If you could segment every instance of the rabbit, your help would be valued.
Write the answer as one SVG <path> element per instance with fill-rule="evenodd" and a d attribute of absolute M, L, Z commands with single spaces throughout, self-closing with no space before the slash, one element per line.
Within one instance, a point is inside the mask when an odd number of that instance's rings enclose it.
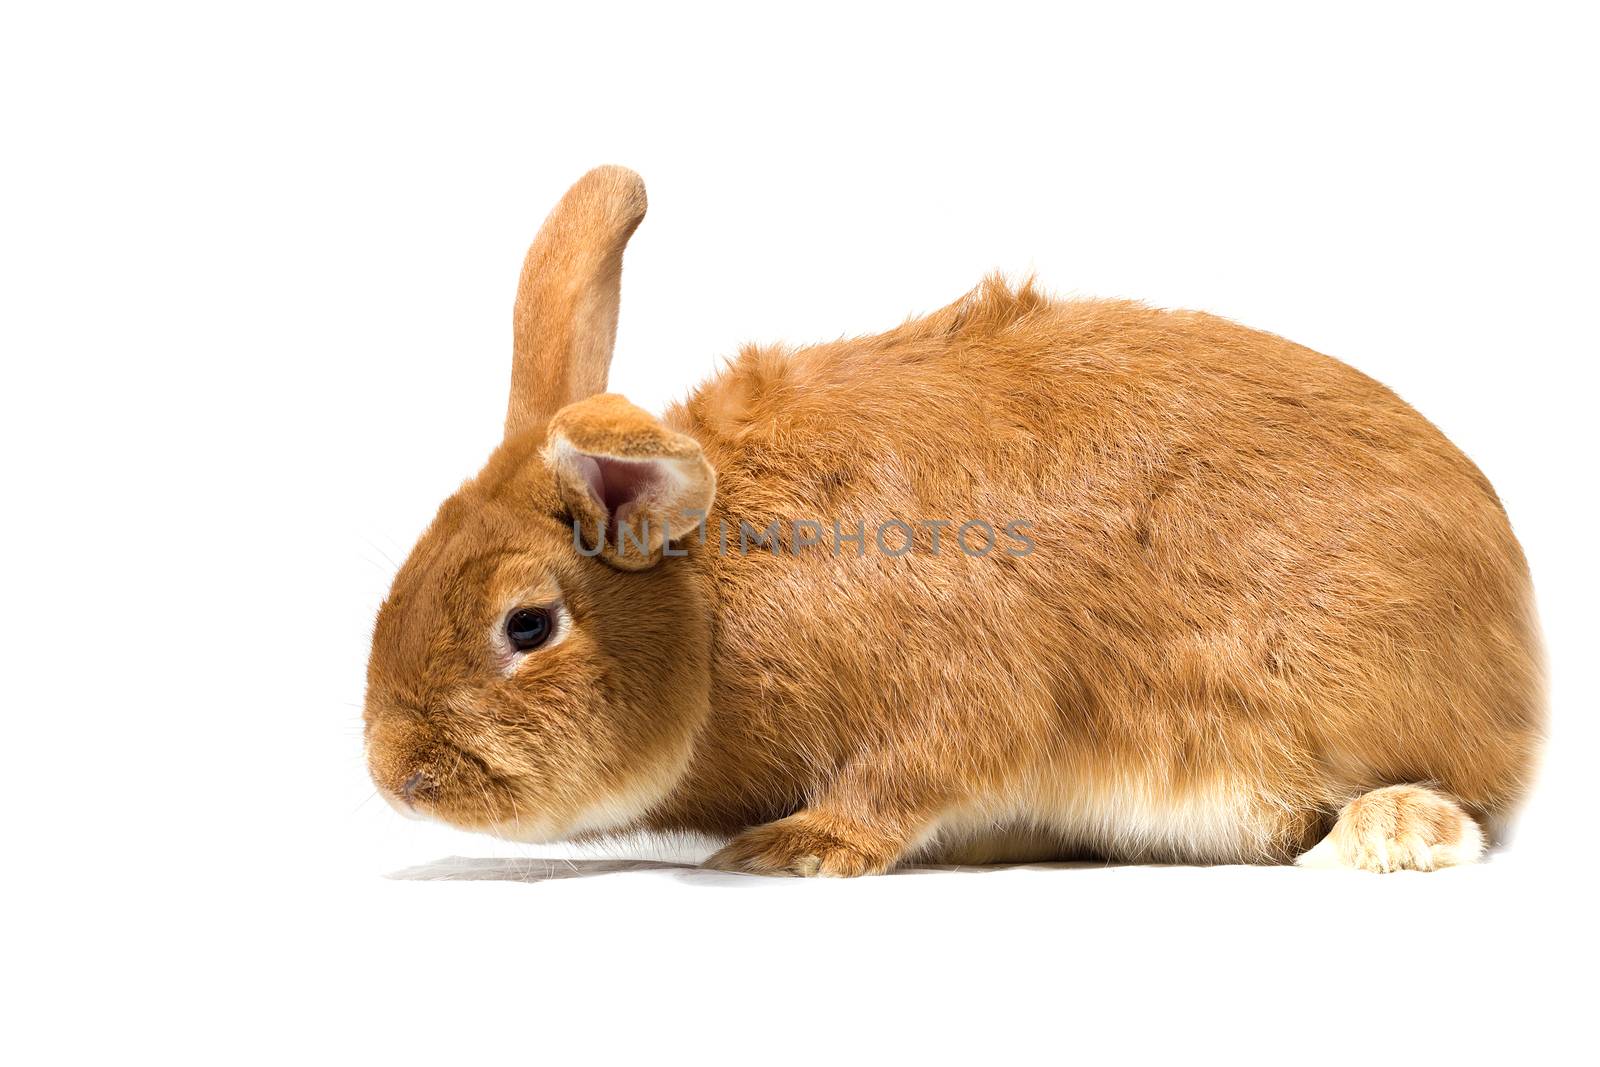
<path fill-rule="evenodd" d="M 1476 861 L 1505 831 L 1533 777 L 1545 724 L 1540 639 L 1526 562 L 1490 482 L 1438 430 L 1386 388 L 1333 358 L 1217 317 L 1117 300 L 1059 300 L 993 276 L 952 304 L 880 335 L 801 348 L 745 347 L 721 372 L 657 417 L 605 391 L 618 318 L 622 250 L 647 211 L 644 183 L 629 169 L 605 165 L 582 176 L 548 217 L 525 259 L 514 310 L 514 357 L 504 437 L 481 472 L 444 503 L 397 575 L 375 621 L 364 711 L 367 763 L 380 792 L 402 812 L 530 843 L 635 833 L 702 834 L 726 843 L 705 862 L 714 869 L 788 876 L 860 876 L 911 863 L 1026 862 L 1052 859 L 1429 870 Z"/>

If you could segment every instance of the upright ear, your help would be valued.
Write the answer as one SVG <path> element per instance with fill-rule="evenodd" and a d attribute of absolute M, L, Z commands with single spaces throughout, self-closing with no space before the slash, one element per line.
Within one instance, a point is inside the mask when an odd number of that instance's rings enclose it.
<path fill-rule="evenodd" d="M 633 171 L 617 166 L 602 166 L 588 172 L 572 186 L 548 217 L 526 255 L 514 309 L 514 362 L 505 431 L 507 439 L 530 427 L 541 425 L 562 407 L 605 390 L 617 329 L 623 249 L 647 210 L 644 182 Z"/>
<path fill-rule="evenodd" d="M 643 570 L 659 562 L 670 542 L 699 535 L 715 494 L 715 475 L 697 440 L 675 432 L 619 395 L 602 393 L 564 408 L 550 421 L 544 458 L 555 475 L 560 495 L 574 519 L 580 550 L 624 570 Z"/>

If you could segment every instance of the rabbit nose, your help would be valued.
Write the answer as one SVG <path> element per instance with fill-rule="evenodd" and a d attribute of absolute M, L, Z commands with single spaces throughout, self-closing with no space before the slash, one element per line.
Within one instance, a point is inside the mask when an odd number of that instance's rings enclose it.
<path fill-rule="evenodd" d="M 400 796 L 406 807 L 413 808 L 415 794 L 428 783 L 428 779 L 424 772 L 418 771 L 410 775 L 400 786 Z"/>

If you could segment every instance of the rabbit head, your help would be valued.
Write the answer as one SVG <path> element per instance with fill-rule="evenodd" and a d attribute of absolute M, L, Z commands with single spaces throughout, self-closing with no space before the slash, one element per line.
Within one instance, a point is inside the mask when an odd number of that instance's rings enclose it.
<path fill-rule="evenodd" d="M 660 799 L 681 776 L 708 708 L 708 613 L 691 560 L 676 557 L 671 541 L 711 505 L 715 477 L 698 444 L 604 389 L 615 336 L 623 248 L 646 211 L 644 188 L 637 175 L 620 167 L 601 167 L 580 178 L 547 219 L 527 256 L 515 305 L 513 374 L 504 439 L 481 472 L 445 503 L 400 570 L 376 620 L 364 714 L 369 769 L 381 793 L 400 810 L 520 840 L 552 840 L 625 826 Z"/>

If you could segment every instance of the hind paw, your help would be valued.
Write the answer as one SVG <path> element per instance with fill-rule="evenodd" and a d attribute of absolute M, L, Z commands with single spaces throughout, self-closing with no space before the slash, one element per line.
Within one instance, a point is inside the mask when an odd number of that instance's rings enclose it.
<path fill-rule="evenodd" d="M 1450 797 L 1423 786 L 1391 786 L 1368 792 L 1345 805 L 1328 837 L 1298 858 L 1296 864 L 1303 867 L 1348 868 L 1380 872 L 1404 870 L 1431 870 L 1478 861 L 1485 851 L 1485 838 L 1479 825 Z"/>

